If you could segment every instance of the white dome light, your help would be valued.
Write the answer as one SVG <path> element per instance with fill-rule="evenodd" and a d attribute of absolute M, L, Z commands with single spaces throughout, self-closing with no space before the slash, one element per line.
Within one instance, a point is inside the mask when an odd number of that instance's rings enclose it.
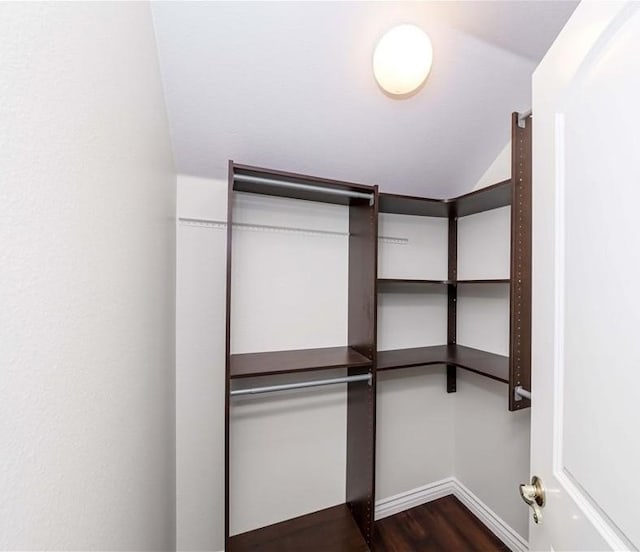
<path fill-rule="evenodd" d="M 427 34 L 417 26 L 409 24 L 405 24 L 393 28 L 386 32 L 379 41 L 375 49 L 373 57 L 373 71 L 378 84 L 388 93 L 395 96 L 405 96 L 416 90 L 426 79 L 431 69 L 433 56 L 432 44 Z"/>

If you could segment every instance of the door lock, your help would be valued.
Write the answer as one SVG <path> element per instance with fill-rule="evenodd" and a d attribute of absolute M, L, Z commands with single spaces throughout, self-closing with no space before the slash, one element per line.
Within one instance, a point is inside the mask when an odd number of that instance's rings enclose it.
<path fill-rule="evenodd" d="M 533 510 L 533 518 L 535 523 L 538 524 L 542 522 L 542 516 L 541 509 L 545 504 L 545 491 L 542 482 L 538 477 L 534 475 L 531 480 L 531 484 L 520 484 L 519 488 L 520 494 L 525 503 L 527 503 Z"/>

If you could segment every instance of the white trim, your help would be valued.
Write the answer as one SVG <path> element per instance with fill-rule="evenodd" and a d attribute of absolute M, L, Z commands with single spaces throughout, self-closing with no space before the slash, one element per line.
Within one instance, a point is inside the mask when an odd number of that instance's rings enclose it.
<path fill-rule="evenodd" d="M 525 552 L 529 550 L 528 542 L 494 512 L 471 491 L 453 476 L 409 491 L 376 501 L 375 508 L 375 519 L 378 520 L 449 495 L 453 495 L 459 500 L 497 537 L 514 552 Z"/>
<path fill-rule="evenodd" d="M 454 494 L 454 478 L 451 477 L 438 481 L 383 499 L 375 501 L 375 519 L 378 520 L 426 503 L 449 495 Z"/>
<path fill-rule="evenodd" d="M 505 544 L 513 551 L 521 552 L 525 552 L 529 550 L 528 542 L 495 513 L 471 491 L 459 481 L 454 478 L 454 495 L 493 533 Z"/>

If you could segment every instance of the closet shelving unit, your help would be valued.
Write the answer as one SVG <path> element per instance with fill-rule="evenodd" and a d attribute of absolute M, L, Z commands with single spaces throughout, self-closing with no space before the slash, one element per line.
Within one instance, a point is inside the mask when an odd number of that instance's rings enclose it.
<path fill-rule="evenodd" d="M 226 429 L 225 520 L 226 550 L 236 552 L 247 550 L 275 551 L 282 550 L 367 550 L 374 540 L 376 372 L 410 367 L 444 365 L 447 370 L 447 392 L 456 392 L 456 369 L 460 368 L 506 384 L 510 411 L 530 407 L 530 401 L 517 393 L 516 388 L 530 389 L 531 277 L 531 118 L 514 113 L 512 117 L 512 175 L 510 179 L 454 199 L 444 200 L 378 193 L 377 186 L 367 186 L 229 163 L 227 247 L 226 370 Z M 338 347 L 237 354 L 231 354 L 232 230 L 234 195 L 238 192 L 276 196 L 346 205 L 349 209 L 348 312 L 348 345 Z M 339 367 L 347 368 L 347 412 L 346 503 L 242 534 L 229 536 L 230 407 L 234 396 L 233 381 L 243 378 L 264 378 L 266 388 L 271 375 L 311 372 L 318 373 Z M 448 275 L 444 280 L 377 278 L 378 250 L 378 212 L 444 218 L 448 219 Z M 433 346 L 377 351 L 377 294 L 400 292 L 420 293 L 435 286 L 447 293 L 447 343 Z M 502 207 L 511 205 L 510 242 L 510 279 L 457 279 L 457 232 L 458 218 Z M 466 285 L 509 285 L 509 357 L 457 344 L 457 290 Z"/>
<path fill-rule="evenodd" d="M 448 370 L 447 392 L 456 392 L 456 368 L 461 368 L 505 383 L 509 383 L 509 358 L 503 356 L 456 344 L 457 310 L 457 287 L 467 284 L 510 284 L 511 279 L 457 280 L 457 218 L 511 205 L 513 188 L 512 180 L 507 180 L 491 186 L 450 200 L 436 200 L 407 196 L 380 194 L 380 212 L 404 215 L 439 217 L 448 218 L 448 279 L 443 281 L 431 280 L 378 279 L 378 292 L 420 292 L 427 286 L 441 285 L 448 296 L 447 323 L 447 345 L 441 345 L 382 351 L 378 352 L 377 371 L 419 366 L 446 365 Z"/>
<path fill-rule="evenodd" d="M 226 367 L 226 465 L 225 488 L 226 514 L 225 524 L 226 550 L 236 552 L 246 550 L 282 550 L 277 541 L 287 540 L 289 550 L 334 549 L 367 550 L 366 542 L 370 542 L 373 530 L 375 409 L 375 329 L 377 245 L 377 186 L 366 186 L 241 165 L 229 162 L 227 256 Z M 234 195 L 239 192 L 284 197 L 302 200 L 347 205 L 349 210 L 348 295 L 347 346 L 239 354 L 231 354 L 232 231 Z M 229 454 L 229 411 L 233 397 L 232 382 L 240 378 L 266 378 L 275 374 L 313 372 L 322 379 L 322 372 L 339 367 L 347 368 L 347 444 L 346 504 L 324 510 L 265 528 L 234 536 L 229 535 L 229 472 L 231 465 Z M 268 380 L 262 388 L 269 387 Z"/>
<path fill-rule="evenodd" d="M 517 394 L 516 387 L 530 388 L 531 246 L 531 118 L 514 113 L 512 117 L 512 178 L 453 199 L 443 200 L 379 193 L 379 213 L 448 218 L 448 276 L 446 280 L 378 279 L 378 293 L 409 292 L 420 292 L 429 287 L 440 286 L 447 292 L 447 344 L 423 347 L 378 351 L 376 369 L 380 371 L 422 366 L 447 365 L 447 392 L 456 392 L 456 367 L 509 384 L 509 411 L 519 410 L 530 406 L 530 400 Z M 511 205 L 510 241 L 511 245 L 510 279 L 457 279 L 457 230 L 459 218 L 499 208 Z M 460 286 L 479 285 L 510 285 L 510 302 L 509 357 L 457 344 L 457 291 Z"/>

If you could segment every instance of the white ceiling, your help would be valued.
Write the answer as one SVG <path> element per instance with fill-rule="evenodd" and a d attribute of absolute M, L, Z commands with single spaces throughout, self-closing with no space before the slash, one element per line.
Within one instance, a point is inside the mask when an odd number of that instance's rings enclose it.
<path fill-rule="evenodd" d="M 152 2 L 177 169 L 180 173 L 224 179 L 229 158 L 241 163 L 377 185 L 384 191 L 446 198 L 470 190 L 509 139 L 511 111 L 530 108 L 530 76 L 577 3 L 551 1 L 473 2 Z M 434 45 L 434 66 L 426 84 L 416 96 L 402 100 L 391 99 L 380 91 L 371 72 L 371 56 L 377 40 L 389 27 L 406 22 L 417 24 L 428 32 Z"/>

